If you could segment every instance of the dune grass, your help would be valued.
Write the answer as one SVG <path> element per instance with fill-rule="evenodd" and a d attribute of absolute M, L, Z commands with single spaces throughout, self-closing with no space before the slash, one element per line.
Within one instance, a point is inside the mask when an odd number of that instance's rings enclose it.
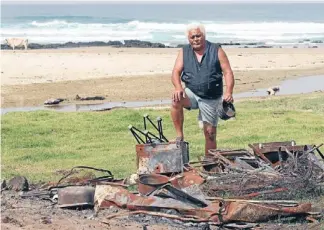
<path fill-rule="evenodd" d="M 54 181 L 61 177 L 54 172 L 62 169 L 68 170 L 75 166 L 82 165 L 108 169 L 118 178 L 125 177 L 132 173 L 136 172 L 136 154 L 135 149 L 136 141 L 128 129 L 128 124 L 143 129 L 143 114 L 149 114 L 154 121 L 157 116 L 162 117 L 165 136 L 172 140 L 175 134 L 168 109 L 159 110 L 149 109 L 117 109 L 112 111 L 102 112 L 59 112 L 47 111 L 25 112 L 14 112 L 3 115 L 1 120 L 2 172 L 2 178 L 8 178 L 15 175 L 24 175 L 31 181 Z M 295 140 L 299 144 L 319 144 L 324 142 L 324 93 L 315 93 L 295 96 L 245 100 L 236 102 L 237 118 L 233 120 L 220 122 L 218 130 L 218 148 L 248 148 L 248 143 Z M 202 132 L 198 127 L 197 120 L 197 111 L 185 111 L 185 136 L 190 145 L 190 159 L 194 160 L 204 154 L 204 138 Z M 154 131 L 153 127 L 149 126 L 149 130 Z"/>

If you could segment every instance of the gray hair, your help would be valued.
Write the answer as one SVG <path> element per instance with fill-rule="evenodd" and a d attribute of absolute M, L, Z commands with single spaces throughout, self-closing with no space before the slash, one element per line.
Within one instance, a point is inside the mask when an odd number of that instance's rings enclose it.
<path fill-rule="evenodd" d="M 206 33 L 205 28 L 203 24 L 193 23 L 188 25 L 187 24 L 186 32 L 186 36 L 188 36 L 190 31 L 194 29 L 199 29 L 204 36 L 206 35 Z"/>

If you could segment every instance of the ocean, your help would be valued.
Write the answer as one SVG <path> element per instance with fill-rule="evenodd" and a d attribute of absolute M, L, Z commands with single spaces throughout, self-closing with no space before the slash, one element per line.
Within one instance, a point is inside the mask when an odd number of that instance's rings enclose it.
<path fill-rule="evenodd" d="M 46 44 L 51 43 L 81 42 L 100 41 L 121 41 L 133 39 L 161 43 L 171 46 L 186 43 L 185 30 L 187 24 L 193 22 L 200 22 L 205 25 L 208 40 L 221 43 L 236 43 L 245 44 L 254 43 L 271 46 L 303 46 L 324 45 L 324 3 L 201 3 L 154 3 L 116 3 L 32 4 L 2 4 L 1 15 L 1 34 L 2 40 L 11 37 L 19 37 L 28 38 L 30 43 Z"/>

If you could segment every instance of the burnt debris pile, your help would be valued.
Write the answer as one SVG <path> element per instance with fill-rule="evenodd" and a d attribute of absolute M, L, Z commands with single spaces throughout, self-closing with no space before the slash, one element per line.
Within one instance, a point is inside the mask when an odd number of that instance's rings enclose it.
<path fill-rule="evenodd" d="M 25 198 L 35 197 L 46 198 L 61 208 L 81 207 L 86 206 L 98 213 L 105 209 L 118 208 L 119 212 L 106 216 L 102 222 L 107 224 L 111 218 L 128 218 L 132 220 L 142 221 L 147 218 L 163 220 L 167 223 L 176 223 L 183 226 L 198 226 L 203 227 L 209 225 L 228 227 L 252 228 L 263 222 L 276 218 L 295 217 L 312 222 L 316 222 L 322 218 L 323 210 L 315 210 L 309 199 L 323 196 L 324 172 L 324 157 L 320 150 L 321 145 L 307 144 L 298 144 L 294 141 L 258 143 L 249 144 L 247 149 L 212 149 L 205 155 L 194 161 L 189 160 L 189 143 L 181 140 L 171 141 L 163 134 L 162 118 L 158 117 L 155 122 L 147 115 L 143 115 L 144 130 L 130 125 L 129 130 L 135 139 L 136 163 L 137 171 L 126 178 L 118 179 L 108 170 L 100 169 L 84 166 L 79 166 L 65 172 L 61 180 L 24 192 L 21 196 Z M 75 170 L 94 170 L 82 176 L 76 176 Z M 150 126 L 154 131 L 149 131 Z"/>

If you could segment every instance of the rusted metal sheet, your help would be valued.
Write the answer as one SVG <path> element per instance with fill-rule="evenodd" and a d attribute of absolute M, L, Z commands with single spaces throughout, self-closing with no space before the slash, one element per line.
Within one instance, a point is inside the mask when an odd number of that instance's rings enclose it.
<path fill-rule="evenodd" d="M 123 207 L 129 203 L 130 202 L 139 198 L 139 196 L 135 196 L 137 195 L 131 193 L 126 189 L 121 186 L 105 185 L 97 185 L 96 188 L 94 198 L 95 209 L 97 210 L 111 207 L 112 206 Z"/>
<path fill-rule="evenodd" d="M 133 194 L 121 187 L 115 187 L 108 185 L 98 185 L 99 189 L 96 191 L 95 202 L 98 208 L 105 208 L 112 206 L 116 206 L 127 209 L 131 211 L 160 211 L 163 209 L 175 209 L 184 217 L 192 217 L 198 219 L 208 220 L 215 223 L 244 222 L 256 222 L 265 221 L 277 216 L 306 215 L 311 211 L 311 204 L 307 203 L 299 204 L 297 203 L 293 206 L 282 204 L 270 204 L 265 202 L 259 201 L 256 203 L 244 201 L 233 201 L 219 200 L 209 203 L 207 207 L 201 208 L 194 208 L 187 204 L 177 200 L 168 198 L 168 199 L 157 197 L 147 197 L 137 196 Z"/>
<path fill-rule="evenodd" d="M 176 178 L 176 179 L 171 181 L 171 183 L 174 187 L 179 188 L 185 188 L 194 185 L 200 185 L 204 183 L 205 179 L 200 176 L 196 171 L 192 170 L 191 171 L 183 172 L 181 177 Z"/>
<path fill-rule="evenodd" d="M 258 222 L 265 221 L 277 216 L 287 216 L 299 214 L 303 214 L 306 215 L 311 209 L 311 203 L 306 203 L 300 204 L 294 207 L 286 207 L 282 205 L 270 204 L 258 204 L 246 202 L 225 202 L 221 213 L 222 217 L 221 216 L 222 222 L 232 222 L 236 221 L 253 222 Z"/>
<path fill-rule="evenodd" d="M 245 171 L 257 169 L 265 166 L 264 162 L 257 158 L 251 153 L 244 149 L 234 150 L 220 150 L 212 149 L 208 151 L 208 155 L 203 160 L 201 163 L 205 171 L 213 173 L 218 173 L 227 171 L 232 170 L 241 170 Z M 269 167 L 268 171 L 269 170 L 274 170 Z M 263 155 L 263 158 L 267 159 Z"/>
<path fill-rule="evenodd" d="M 275 142 L 271 142 L 259 143 L 253 143 L 252 145 L 256 147 L 257 148 L 263 148 L 272 147 L 276 148 L 282 146 L 292 146 L 296 145 L 296 143 L 293 139 L 292 141 Z"/>
<path fill-rule="evenodd" d="M 165 143 L 140 144 L 136 145 L 137 163 L 138 174 L 161 173 L 176 173 L 183 172 L 183 165 L 189 163 L 189 148 L 187 142 L 178 142 L 180 143 L 172 142 L 168 142 Z"/>
<path fill-rule="evenodd" d="M 136 200 L 127 205 L 127 209 L 131 210 L 132 211 L 140 210 L 153 211 L 158 211 L 161 209 L 175 209 L 181 214 L 185 216 L 194 216 L 198 218 L 209 219 L 213 216 L 217 215 L 218 212 L 219 214 L 220 207 L 219 203 L 215 202 L 204 208 L 193 208 L 193 207 L 186 204 L 173 199 L 162 199 L 157 197 L 155 198 L 154 196 L 155 200 L 151 202 L 147 201 Z M 218 219 L 214 218 L 214 221 Z"/>
<path fill-rule="evenodd" d="M 288 151 L 294 154 L 301 155 L 308 151 L 312 149 L 314 145 L 296 145 L 296 141 L 293 141 L 289 142 L 277 142 L 259 143 L 249 144 L 249 147 L 251 147 L 255 155 L 259 156 L 260 158 L 274 167 L 284 162 L 289 158 L 289 154 L 286 152 Z"/>
<path fill-rule="evenodd" d="M 200 219 L 207 219 L 215 223 L 244 222 L 259 222 L 268 220 L 271 218 L 279 216 L 287 216 L 303 214 L 306 216 L 311 209 L 311 204 L 309 203 L 299 204 L 294 207 L 287 207 L 283 205 L 272 204 L 258 203 L 241 202 L 233 201 L 218 201 L 211 203 L 208 207 L 204 208 L 194 208 L 196 209 L 181 206 L 169 203 L 170 204 L 158 204 L 156 201 L 150 204 L 151 205 L 141 203 L 137 200 L 131 204 L 127 206 L 129 210 L 135 211 L 136 210 L 144 210 L 149 211 L 168 208 L 175 209 L 184 216 L 193 216 Z"/>
<path fill-rule="evenodd" d="M 146 174 L 140 175 L 140 177 L 138 181 L 138 190 L 140 194 L 145 195 L 149 195 L 159 187 L 160 187 L 169 182 L 170 182 L 172 186 L 179 189 L 186 188 L 193 185 L 201 185 L 205 181 L 196 171 L 192 170 L 190 171 L 184 172 L 175 176 L 171 177 L 168 178 L 167 176 L 161 177 L 161 175 L 159 174 Z M 152 179 L 150 178 L 156 178 L 156 182 L 160 182 L 154 186 L 149 185 L 146 183 L 142 183 L 143 179 L 145 181 Z"/>
<path fill-rule="evenodd" d="M 144 195 L 148 195 L 163 185 L 169 182 L 169 178 L 166 176 L 155 174 L 144 174 L 139 176 L 138 185 L 138 190 L 140 194 Z"/>
<path fill-rule="evenodd" d="M 58 191 L 58 206 L 62 208 L 67 207 L 88 206 L 93 206 L 94 204 L 94 200 L 95 188 L 94 188 L 90 186 L 72 186 L 70 187 L 60 188 Z"/>
<path fill-rule="evenodd" d="M 95 202 L 97 208 L 105 208 L 115 206 L 133 211 L 140 211 L 161 212 L 167 209 L 176 210 L 180 213 L 179 218 L 192 218 L 203 221 L 209 221 L 219 224 L 238 222 L 258 222 L 265 221 L 278 216 L 307 216 L 311 209 L 311 203 L 288 203 L 288 199 L 293 200 L 293 198 L 265 200 L 247 200 L 253 197 L 260 196 L 266 197 L 278 193 L 277 197 L 282 197 L 281 193 L 290 192 L 290 188 L 279 182 L 287 180 L 287 175 L 283 173 L 286 168 L 294 172 L 294 167 L 290 167 L 294 160 L 299 159 L 301 155 L 306 156 L 315 150 L 312 145 L 296 145 L 295 141 L 283 142 L 256 143 L 249 145 L 254 152 L 243 149 L 229 150 L 210 150 L 203 160 L 196 162 L 204 166 L 209 166 L 218 173 L 211 174 L 203 179 L 204 173 L 190 166 L 188 146 L 185 141 L 180 144 L 175 142 L 136 144 L 138 178 L 138 188 L 139 194 L 134 194 L 125 189 L 125 185 L 109 182 L 109 185 L 101 185 L 97 183 Z M 232 194 L 230 199 L 222 199 L 223 193 Z M 316 158 L 307 160 L 317 163 Z M 280 163 L 283 167 L 274 167 Z M 305 174 L 296 174 L 295 178 Z M 192 189 L 197 185 L 197 190 Z"/>
<path fill-rule="evenodd" d="M 143 190 L 143 186 L 147 186 L 145 187 L 144 188 L 144 192 L 142 191 L 141 193 L 145 193 L 145 195 L 149 195 L 150 194 L 154 191 L 160 189 L 166 190 L 167 191 L 172 194 L 172 195 L 175 199 L 189 204 L 194 207 L 206 207 L 207 205 L 204 201 L 200 200 L 181 190 L 176 188 L 169 183 L 169 177 L 163 175 L 155 174 L 144 174 L 146 175 L 141 175 L 139 178 L 139 182 Z"/>
<path fill-rule="evenodd" d="M 213 153 L 217 153 L 222 155 L 226 157 L 231 160 L 232 160 L 236 157 L 251 156 L 253 155 L 247 150 L 245 149 L 224 150 L 211 149 L 209 152 Z"/>

